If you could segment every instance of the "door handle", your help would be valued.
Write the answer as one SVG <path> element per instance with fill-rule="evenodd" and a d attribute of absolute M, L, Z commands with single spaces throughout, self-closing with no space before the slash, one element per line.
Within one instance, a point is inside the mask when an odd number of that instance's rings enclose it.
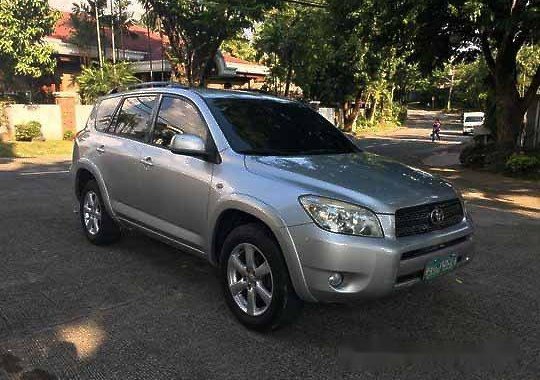
<path fill-rule="evenodd" d="M 151 157 L 148 156 L 140 160 L 141 163 L 147 168 L 153 166 L 152 160 Z"/>
<path fill-rule="evenodd" d="M 100 146 L 96 148 L 96 151 L 99 153 L 104 153 L 105 151 L 105 147 L 104 145 L 100 145 Z"/>

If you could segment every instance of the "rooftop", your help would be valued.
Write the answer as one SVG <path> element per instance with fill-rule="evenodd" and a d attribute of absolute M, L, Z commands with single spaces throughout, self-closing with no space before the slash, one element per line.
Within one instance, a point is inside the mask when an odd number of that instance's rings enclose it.
<path fill-rule="evenodd" d="M 148 34 L 146 28 L 139 25 L 132 25 L 129 29 L 130 33 L 124 34 L 124 44 L 123 49 L 139 54 L 129 55 L 135 60 L 162 60 L 162 47 L 168 45 L 168 40 L 166 36 L 160 36 L 160 34 L 152 31 Z M 59 46 L 58 42 L 64 45 L 71 45 L 71 37 L 75 31 L 71 19 L 72 13 L 68 12 L 61 12 L 61 17 L 57 23 L 53 32 L 49 37 L 48 41 Z M 263 65 L 232 56 L 226 53 L 221 52 L 225 62 L 241 70 L 238 71 L 253 69 L 257 71 L 266 72 L 267 68 Z M 111 32 L 109 27 L 105 27 L 106 44 L 110 45 Z M 117 49 L 121 49 L 120 41 L 116 41 Z M 69 49 L 63 49 L 62 53 L 67 52 Z M 74 49 L 70 50 L 74 55 Z"/>

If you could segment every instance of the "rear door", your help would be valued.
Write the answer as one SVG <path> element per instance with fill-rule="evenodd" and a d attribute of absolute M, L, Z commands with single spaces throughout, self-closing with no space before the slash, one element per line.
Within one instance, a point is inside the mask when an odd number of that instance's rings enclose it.
<path fill-rule="evenodd" d="M 158 109 L 154 128 L 150 142 L 145 148 L 141 159 L 147 162 L 146 166 L 141 177 L 141 188 L 142 204 L 141 209 L 146 213 L 144 223 L 176 239 L 186 243 L 192 247 L 202 249 L 207 222 L 208 199 L 212 178 L 213 164 L 198 158 L 174 154 L 169 150 L 169 145 L 173 136 L 178 133 L 186 133 L 199 136 L 209 144 L 213 144 L 205 122 L 196 105 L 187 99 L 179 96 L 164 95 Z"/>
<path fill-rule="evenodd" d="M 112 206 L 116 213 L 131 218 L 135 218 L 137 214 L 140 186 L 140 177 L 143 167 L 140 161 L 143 148 L 149 137 L 152 113 L 157 99 L 157 95 L 141 95 L 137 96 L 125 96 L 113 120 L 108 127 L 102 131 L 102 144 L 98 147 L 100 156 L 100 169 L 107 187 Z"/>

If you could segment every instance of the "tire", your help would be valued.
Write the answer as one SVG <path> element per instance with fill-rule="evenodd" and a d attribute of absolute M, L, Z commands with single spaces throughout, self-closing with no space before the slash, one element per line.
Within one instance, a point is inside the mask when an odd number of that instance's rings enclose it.
<path fill-rule="evenodd" d="M 261 331 L 274 330 L 293 321 L 300 311 L 303 303 L 296 294 L 292 286 L 285 261 L 280 248 L 274 237 L 268 229 L 261 225 L 254 223 L 236 227 L 226 238 L 222 247 L 220 258 L 220 278 L 227 304 L 232 312 L 239 321 L 250 329 Z M 250 251 L 253 252 L 253 260 L 249 261 Z"/>
<path fill-rule="evenodd" d="M 81 224 L 86 236 L 90 242 L 96 245 L 104 245 L 112 243 L 116 241 L 120 238 L 120 229 L 116 222 L 112 219 L 104 205 L 98 184 L 93 179 L 86 184 L 81 194 L 79 212 Z"/>

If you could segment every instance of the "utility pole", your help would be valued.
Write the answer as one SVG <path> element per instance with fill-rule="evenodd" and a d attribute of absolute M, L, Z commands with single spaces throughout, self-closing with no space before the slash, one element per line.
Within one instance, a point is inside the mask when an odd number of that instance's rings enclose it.
<path fill-rule="evenodd" d="M 101 75 L 103 79 L 103 60 L 101 44 L 100 27 L 99 16 L 98 5 L 98 1 L 96 0 L 94 3 L 95 7 L 96 23 L 97 38 L 98 46 L 98 56 L 101 74 Z"/>
<path fill-rule="evenodd" d="M 114 0 L 111 0 L 110 6 L 111 16 L 111 31 L 112 51 L 112 57 L 113 65 L 117 64 L 116 63 L 116 57 L 115 38 L 115 34 L 114 27 L 115 19 L 114 4 Z"/>
<path fill-rule="evenodd" d="M 163 35 L 161 27 L 161 18 L 158 18 L 158 28 L 160 37 L 161 49 L 161 81 L 164 81 L 164 46 Z"/>
<path fill-rule="evenodd" d="M 124 42 L 124 26 L 123 15 L 122 0 L 118 0 L 119 17 L 120 37 L 120 44 L 122 51 L 122 60 L 126 61 L 126 54 Z"/>
<path fill-rule="evenodd" d="M 150 81 L 153 81 L 153 66 L 152 57 L 151 44 L 150 25 L 149 27 L 150 21 L 150 15 L 147 3 L 145 3 L 145 17 L 146 21 L 147 37 L 147 53 L 149 60 L 150 77 Z"/>

